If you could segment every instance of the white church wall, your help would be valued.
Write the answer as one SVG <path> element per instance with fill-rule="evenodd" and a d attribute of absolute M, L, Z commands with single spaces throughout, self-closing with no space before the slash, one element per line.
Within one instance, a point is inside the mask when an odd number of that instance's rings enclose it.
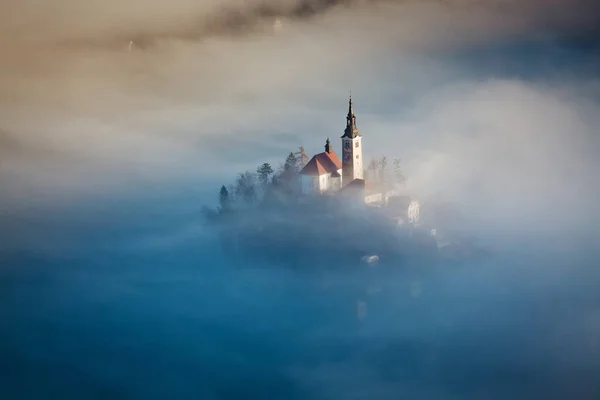
<path fill-rule="evenodd" d="M 330 174 L 324 174 L 319 176 L 319 191 L 322 192 L 326 191 L 328 189 Z"/>
<path fill-rule="evenodd" d="M 341 178 L 331 176 L 331 173 L 328 173 L 317 176 L 302 175 L 301 179 L 301 183 L 302 193 L 305 195 L 316 194 L 335 189 L 339 189 L 341 186 Z"/>
<path fill-rule="evenodd" d="M 315 193 L 318 189 L 318 177 L 311 176 L 307 175 L 301 175 L 301 186 L 302 194 L 307 195 Z"/>
<path fill-rule="evenodd" d="M 331 177 L 329 190 L 337 190 L 341 189 L 342 185 L 342 180 L 341 176 L 337 177 Z"/>

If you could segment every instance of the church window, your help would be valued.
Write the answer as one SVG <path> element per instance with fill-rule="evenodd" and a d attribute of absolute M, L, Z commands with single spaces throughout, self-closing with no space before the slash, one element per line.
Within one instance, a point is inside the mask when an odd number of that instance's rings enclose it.
<path fill-rule="evenodd" d="M 345 148 L 347 149 L 351 149 L 351 144 L 348 140 L 345 144 Z"/>
<path fill-rule="evenodd" d="M 358 148 L 359 147 L 359 143 L 358 140 L 355 144 L 355 147 Z"/>
<path fill-rule="evenodd" d="M 359 159 L 359 155 L 356 155 L 356 159 Z"/>

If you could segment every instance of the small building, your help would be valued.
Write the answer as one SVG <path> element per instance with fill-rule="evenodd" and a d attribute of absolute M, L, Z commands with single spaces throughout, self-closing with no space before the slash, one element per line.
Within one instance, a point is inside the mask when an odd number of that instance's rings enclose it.
<path fill-rule="evenodd" d="M 300 172 L 301 178 L 301 187 L 302 193 L 306 195 L 323 193 L 329 191 L 339 190 L 342 185 L 342 163 L 332 148 L 328 137 L 325 147 L 325 152 L 317 154 L 311 158 L 309 162 L 304 166 Z"/>
<path fill-rule="evenodd" d="M 374 205 L 387 205 L 390 198 L 397 195 L 397 191 L 388 184 L 384 183 L 375 183 L 371 181 L 367 181 L 365 187 L 365 196 L 364 200 L 365 204 Z"/>

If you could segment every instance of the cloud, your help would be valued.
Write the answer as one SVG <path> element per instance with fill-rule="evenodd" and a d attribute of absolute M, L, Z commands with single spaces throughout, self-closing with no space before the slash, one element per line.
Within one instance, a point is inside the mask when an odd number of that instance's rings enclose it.
<path fill-rule="evenodd" d="M 0 182 L 13 190 L 2 195 L 16 199 L 28 198 L 34 188 L 44 187 L 45 195 L 116 190 L 118 184 L 218 175 L 226 177 L 266 159 L 275 163 L 281 155 L 303 143 L 312 152 L 319 150 L 323 138 L 341 130 L 347 92 L 352 87 L 356 92 L 360 124 L 379 146 L 392 139 L 388 131 L 368 132 L 369 124 L 385 125 L 390 118 L 373 109 L 377 104 L 391 104 L 398 93 L 413 96 L 409 101 L 419 103 L 424 93 L 436 95 L 431 81 L 438 81 L 443 93 L 464 67 L 446 61 L 445 54 L 539 32 L 571 35 L 593 27 L 587 2 L 531 2 L 429 1 L 204 1 L 89 1 L 84 6 L 74 1 L 26 1 L 0 4 L 0 50 L 5 61 L 0 68 L 0 128 L 2 132 Z M 418 129 L 429 129 L 431 118 L 445 118 L 422 110 Z M 281 17 L 284 28 L 275 35 L 272 28 L 275 14 Z M 486 85 L 467 84 L 462 89 L 469 91 L 486 90 Z M 398 129 L 413 129 L 398 119 Z M 437 108 L 445 107 L 445 98 L 435 102 Z M 130 40 L 134 42 L 131 53 L 127 48 Z"/>
<path fill-rule="evenodd" d="M 510 220 L 528 226 L 535 224 L 555 227 L 567 222 L 570 226 L 600 221 L 600 211 L 593 200 L 600 191 L 600 185 L 591 172 L 600 167 L 596 154 L 600 149 L 600 138 L 597 133 L 600 122 L 597 112 L 599 92 L 573 99 L 575 93 L 585 93 L 574 85 L 551 87 L 515 80 L 498 79 L 481 82 L 460 82 L 426 94 L 405 113 L 382 124 L 373 126 L 372 131 L 377 132 L 391 131 L 400 126 L 399 134 L 392 138 L 379 140 L 374 144 L 388 152 L 394 147 L 403 153 L 410 187 L 425 197 L 438 196 L 460 203 L 476 216 L 479 223 L 495 221 L 504 224 Z"/>

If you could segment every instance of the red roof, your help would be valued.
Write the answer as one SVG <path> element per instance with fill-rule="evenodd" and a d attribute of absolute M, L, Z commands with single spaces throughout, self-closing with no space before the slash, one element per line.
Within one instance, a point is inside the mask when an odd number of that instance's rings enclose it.
<path fill-rule="evenodd" d="M 315 157 L 326 157 L 335 165 L 336 169 L 337 170 L 342 169 L 342 163 L 336 154 L 332 149 L 330 152 L 324 152 L 316 155 Z"/>
<path fill-rule="evenodd" d="M 327 172 L 323 166 L 318 160 L 316 157 L 313 157 L 304 167 L 300 172 L 300 174 L 307 175 L 316 176 L 326 174 Z"/>
<path fill-rule="evenodd" d="M 317 154 L 308 162 L 300 172 L 300 174 L 307 175 L 316 176 L 325 174 L 330 173 L 337 174 L 337 170 L 342 169 L 342 164 L 337 156 L 334 151 L 330 151 Z"/>

